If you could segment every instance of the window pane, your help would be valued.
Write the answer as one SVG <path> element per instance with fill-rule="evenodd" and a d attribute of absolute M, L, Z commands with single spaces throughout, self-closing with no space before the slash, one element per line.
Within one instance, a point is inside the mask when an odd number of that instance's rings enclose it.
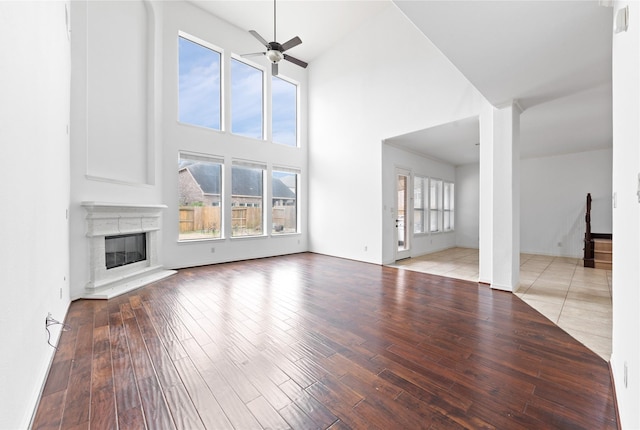
<path fill-rule="evenodd" d="M 425 198 L 425 190 L 426 192 L 425 183 L 426 179 L 422 177 L 416 176 L 414 179 L 414 233 L 421 233 L 425 232 L 424 208 Z"/>
<path fill-rule="evenodd" d="M 452 183 L 445 182 L 443 195 L 444 199 L 444 220 L 443 231 L 449 231 L 454 229 L 454 200 L 455 202 L 454 184 Z"/>
<path fill-rule="evenodd" d="M 443 207 L 442 188 L 442 181 L 438 180 L 430 179 L 430 231 L 433 232 L 441 231 L 442 227 L 442 211 Z"/>
<path fill-rule="evenodd" d="M 438 221 L 438 216 L 439 212 L 436 210 L 431 210 L 430 213 L 430 230 L 431 232 L 435 232 L 439 231 L 438 226 L 439 222 Z"/>
<path fill-rule="evenodd" d="M 293 233 L 297 232 L 297 174 L 285 172 L 273 171 L 272 176 L 272 234 Z"/>
<path fill-rule="evenodd" d="M 220 78 L 220 53 L 179 36 L 179 122 L 220 130 L 221 117 Z"/>
<path fill-rule="evenodd" d="M 232 87 L 231 92 L 231 118 L 232 120 L 231 131 L 236 134 L 257 139 L 263 139 L 263 75 L 262 71 L 238 60 L 232 58 L 231 65 L 231 83 Z"/>
<path fill-rule="evenodd" d="M 181 157 L 179 161 L 178 175 L 179 189 L 179 240 L 186 240 L 220 238 L 222 225 L 221 216 L 222 164 L 214 161 L 207 162 L 202 159 L 194 160 L 187 157 Z"/>
<path fill-rule="evenodd" d="M 297 146 L 297 86 L 278 77 L 272 77 L 272 138 L 273 142 L 295 147 Z"/>
<path fill-rule="evenodd" d="M 264 170 L 260 169 L 237 166 L 232 166 L 232 237 L 251 236 L 259 235 L 263 234 L 263 174 Z"/>
<path fill-rule="evenodd" d="M 423 233 L 424 231 L 424 210 L 422 209 L 415 209 L 414 212 L 414 233 Z"/>

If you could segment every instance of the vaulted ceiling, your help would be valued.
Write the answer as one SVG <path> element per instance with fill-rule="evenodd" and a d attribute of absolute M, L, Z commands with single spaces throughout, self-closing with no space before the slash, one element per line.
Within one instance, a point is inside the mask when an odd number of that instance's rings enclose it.
<path fill-rule="evenodd" d="M 388 7 L 398 7 L 443 53 L 491 103 L 497 106 L 513 100 L 521 106 L 521 153 L 523 157 L 536 157 L 606 148 L 612 146 L 611 79 L 612 8 L 603 6 L 597 0 L 511 1 L 460 0 L 436 1 L 397 0 L 349 1 L 282 0 L 277 2 L 278 41 L 285 41 L 296 35 L 302 39 L 303 44 L 290 50 L 291 54 L 310 63 L 364 21 Z M 443 125 L 434 130 L 420 130 L 398 139 L 395 143 L 455 164 L 462 164 L 478 161 L 469 157 L 468 147 L 477 142 L 477 136 L 469 132 L 473 120 L 463 119 L 461 124 Z M 273 34 L 273 1 L 217 1 L 193 0 L 195 4 L 244 30 L 254 29 L 270 41 Z"/>

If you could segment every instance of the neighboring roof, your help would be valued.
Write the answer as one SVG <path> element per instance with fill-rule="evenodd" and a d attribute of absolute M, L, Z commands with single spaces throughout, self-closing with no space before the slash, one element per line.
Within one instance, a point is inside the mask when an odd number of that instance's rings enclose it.
<path fill-rule="evenodd" d="M 204 193 L 216 195 L 220 195 L 220 169 L 218 165 L 208 163 L 194 162 L 192 163 L 185 163 L 181 169 L 185 169 L 189 171 Z M 233 177 L 232 184 L 232 194 L 245 196 L 258 197 L 262 195 L 263 184 L 261 171 L 253 169 L 233 167 L 232 172 Z M 274 198 L 296 199 L 296 195 L 278 178 L 273 178 L 272 184 L 273 194 Z"/>
<path fill-rule="evenodd" d="M 183 167 L 189 171 L 204 193 L 207 194 L 220 195 L 220 166 L 212 164 L 197 162 Z"/>
<path fill-rule="evenodd" d="M 273 178 L 272 185 L 272 192 L 273 198 L 295 199 L 296 197 L 295 193 L 286 185 L 285 185 L 284 181 L 278 178 Z M 282 179 L 286 179 L 286 177 Z"/>

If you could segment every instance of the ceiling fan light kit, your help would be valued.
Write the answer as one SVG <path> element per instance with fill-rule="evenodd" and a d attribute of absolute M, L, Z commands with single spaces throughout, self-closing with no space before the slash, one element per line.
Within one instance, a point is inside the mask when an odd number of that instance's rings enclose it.
<path fill-rule="evenodd" d="M 274 76 L 278 74 L 278 63 L 283 59 L 304 68 L 308 67 L 308 63 L 284 53 L 286 51 L 302 43 L 301 39 L 297 36 L 282 44 L 278 43 L 276 40 L 276 0 L 274 0 L 274 41 L 268 42 L 258 33 L 254 30 L 249 31 L 261 44 L 265 46 L 266 51 L 258 53 L 248 54 L 244 54 L 243 56 L 265 55 L 272 64 L 272 73 Z"/>
<path fill-rule="evenodd" d="M 269 50 L 265 54 L 269 60 L 273 63 L 277 63 L 278 62 L 284 58 L 284 54 L 279 51 L 275 50 Z"/>

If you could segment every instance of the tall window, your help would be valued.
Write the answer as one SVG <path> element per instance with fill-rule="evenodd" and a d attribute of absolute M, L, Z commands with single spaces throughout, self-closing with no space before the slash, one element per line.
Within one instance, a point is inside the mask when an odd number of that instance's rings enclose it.
<path fill-rule="evenodd" d="M 298 181 L 299 173 L 295 170 L 279 168 L 275 168 L 272 172 L 272 234 L 294 233 L 297 232 L 297 213 Z"/>
<path fill-rule="evenodd" d="M 222 238 L 222 215 L 221 211 L 222 201 L 222 180 L 223 162 L 222 158 L 209 157 L 180 153 L 178 172 L 179 206 L 179 241 L 206 239 Z"/>
<path fill-rule="evenodd" d="M 454 230 L 454 214 L 455 204 L 454 183 L 444 182 L 443 197 L 443 231 L 450 231 Z"/>
<path fill-rule="evenodd" d="M 263 139 L 263 71 L 236 59 L 231 59 L 231 131 L 235 134 L 258 139 Z"/>
<path fill-rule="evenodd" d="M 179 55 L 179 99 L 178 118 L 180 122 L 209 128 L 217 130 L 221 130 L 221 53 L 180 35 L 178 39 Z"/>
<path fill-rule="evenodd" d="M 232 169 L 232 193 L 231 197 L 232 215 L 232 237 L 255 236 L 264 235 L 264 173 L 267 167 L 257 163 L 241 162 L 234 162 Z"/>
<path fill-rule="evenodd" d="M 443 180 L 430 179 L 429 203 L 430 225 L 430 232 L 437 232 L 442 230 L 442 188 Z"/>
<path fill-rule="evenodd" d="M 272 79 L 272 138 L 273 142 L 295 147 L 297 146 L 297 86 L 275 75 Z"/>
<path fill-rule="evenodd" d="M 428 179 L 424 177 L 416 176 L 414 178 L 414 233 L 423 233 L 427 232 L 427 222 L 425 209 L 428 203 L 427 197 L 428 195 Z"/>

